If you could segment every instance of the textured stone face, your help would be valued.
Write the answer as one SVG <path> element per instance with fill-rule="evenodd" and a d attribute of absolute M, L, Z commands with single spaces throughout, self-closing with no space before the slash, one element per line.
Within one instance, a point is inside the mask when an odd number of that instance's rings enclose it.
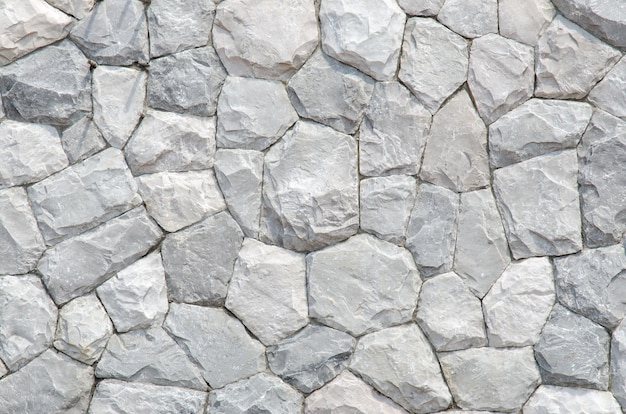
<path fill-rule="evenodd" d="M 398 3 L 403 10 L 409 15 L 422 16 L 436 16 L 439 12 L 445 1 L 446 0 L 398 0 Z"/>
<path fill-rule="evenodd" d="M 437 19 L 454 31 L 468 38 L 474 38 L 493 33 L 498 32 L 498 5 L 497 0 L 447 0 L 437 15 Z"/>
<path fill-rule="evenodd" d="M 622 58 L 591 91 L 588 97 L 589 101 L 598 107 L 620 118 L 626 118 L 626 89 L 625 85 L 626 73 L 626 59 Z"/>
<path fill-rule="evenodd" d="M 547 412 L 556 412 L 564 414 L 571 414 L 587 412 L 591 412 L 599 414 L 608 414 L 619 413 L 621 410 L 619 405 L 611 393 L 607 392 L 586 389 L 561 387 L 546 385 L 541 385 L 524 406 L 523 411 L 526 414 L 541 414 Z"/>
<path fill-rule="evenodd" d="M 535 46 L 540 36 L 555 16 L 555 8 L 549 0 L 530 0 L 521 2 L 516 0 L 499 0 L 498 4 L 499 26 L 500 35 L 531 46 Z"/>
<path fill-rule="evenodd" d="M 100 151 L 106 147 L 106 143 L 101 133 L 93 121 L 87 117 L 84 117 L 62 132 L 61 144 L 67 155 L 67 157 L 72 164 L 83 160 Z"/>
<path fill-rule="evenodd" d="M 87 13 L 94 7 L 96 0 L 46 0 L 49 4 L 70 15 L 78 19 L 84 18 Z"/>
<path fill-rule="evenodd" d="M 626 406 L 626 323 L 622 322 L 613 332 L 611 341 L 610 362 L 610 390 L 622 406 Z"/>

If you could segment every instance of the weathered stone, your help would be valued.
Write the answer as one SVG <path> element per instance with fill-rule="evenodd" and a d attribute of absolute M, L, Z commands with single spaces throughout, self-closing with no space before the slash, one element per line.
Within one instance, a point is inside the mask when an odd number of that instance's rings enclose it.
<path fill-rule="evenodd" d="M 106 143 L 94 122 L 88 117 L 84 117 L 62 132 L 61 137 L 61 144 L 71 164 L 81 161 L 97 153 L 106 147 Z"/>
<path fill-rule="evenodd" d="M 609 355 L 610 335 L 605 329 L 582 316 L 572 312 L 560 305 L 555 305 L 535 347 L 535 355 L 542 374 L 544 384 L 567 386 L 578 386 L 606 390 L 609 384 Z"/>
<path fill-rule="evenodd" d="M 139 0 L 108 0 L 97 3 L 94 9 L 82 20 L 75 24 L 70 33 L 70 37 L 83 51 L 89 58 L 100 64 L 124 66 L 137 62 L 143 64 L 147 63 L 149 59 L 148 46 L 148 28 L 143 3 Z"/>
<path fill-rule="evenodd" d="M 519 262 L 510 264 L 483 299 L 483 306 L 490 346 L 501 347 L 515 347 L 531 345 L 535 344 L 555 302 L 555 290 L 552 266 L 547 258 L 531 258 Z"/>
<path fill-rule="evenodd" d="M 450 189 L 457 192 L 471 191 L 489 185 L 489 169 L 487 147 L 487 129 L 476 111 L 466 90 L 462 90 L 450 99 L 434 117 L 425 151 L 420 178 L 424 180 Z"/>
<path fill-rule="evenodd" d="M 437 15 L 437 19 L 444 24 L 457 33 L 468 38 L 475 38 L 492 33 L 498 33 L 498 0 L 447 0 L 442 7 Z"/>
<path fill-rule="evenodd" d="M 243 234 L 237 224 L 227 212 L 221 212 L 206 219 L 182 231 L 168 235 L 162 245 L 162 252 L 169 298 L 176 302 L 218 305 L 223 305 L 227 292 L 227 287 L 232 275 L 234 264 L 243 240 Z"/>
<path fill-rule="evenodd" d="M 424 335 L 414 323 L 390 328 L 364 336 L 360 339 L 349 367 L 374 388 L 411 412 L 422 414 L 445 409 L 451 404 L 451 395 L 444 381 L 436 356 Z"/>
<path fill-rule="evenodd" d="M 305 393 L 311 393 L 333 379 L 346 368 L 357 340 L 347 334 L 328 327 L 316 325 L 309 325 L 298 333 L 280 342 L 276 345 L 268 348 L 267 353 L 268 362 L 271 370 L 285 381 Z"/>
<path fill-rule="evenodd" d="M 496 168 L 503 167 L 554 151 L 572 148 L 576 147 L 590 120 L 592 113 L 592 106 L 582 102 L 551 100 L 531 99 L 500 118 L 489 127 L 489 137 L 490 159 L 491 165 Z"/>
<path fill-rule="evenodd" d="M 5 364 L 0 361 L 0 378 L 1 378 L 7 375 L 9 372 L 8 368 L 5 365 Z"/>
<path fill-rule="evenodd" d="M 445 1 L 446 0 L 398 0 L 399 5 L 408 15 L 425 16 L 436 16 L 439 12 Z"/>
<path fill-rule="evenodd" d="M 451 270 L 453 263 L 459 211 L 459 195 L 445 188 L 422 182 L 419 187 L 406 232 L 406 248 L 410 250 L 421 275 L 426 278 L 439 273 L 444 273 Z"/>
<path fill-rule="evenodd" d="M 601 80 L 619 59 L 621 55 L 618 51 L 605 44 L 562 16 L 557 16 L 539 39 L 536 50 L 536 75 L 535 96 L 546 98 L 577 99 L 585 97 L 596 83 Z"/>
<path fill-rule="evenodd" d="M 588 97 L 589 101 L 598 107 L 618 117 L 626 118 L 626 58 L 622 58 L 591 91 Z"/>
<path fill-rule="evenodd" d="M 206 169 L 212 167 L 215 151 L 215 119 L 151 110 L 145 116 L 125 148 L 125 154 L 130 168 L 136 175 L 171 171 L 185 171 Z"/>
<path fill-rule="evenodd" d="M 531 47 L 495 34 L 490 34 L 472 42 L 470 54 L 468 76 L 468 84 L 476 103 L 478 111 L 487 124 L 491 124 L 503 115 L 533 96 L 534 82 L 534 53 Z"/>
<path fill-rule="evenodd" d="M 95 4 L 96 0 L 46 0 L 49 4 L 70 15 L 78 19 L 82 19 L 91 11 Z"/>
<path fill-rule="evenodd" d="M 290 80 L 288 86 L 288 92 L 295 108 L 301 117 L 308 118 L 334 128 L 339 131 L 350 135 L 356 131 L 373 93 L 374 87 L 374 80 L 368 76 L 349 66 L 343 64 L 329 57 L 321 51 L 317 51 L 298 72 Z"/>
<path fill-rule="evenodd" d="M 200 116 L 211 116 L 215 114 L 217 105 L 217 99 L 227 74 L 214 49 L 210 46 L 194 49 L 156 59 L 151 61 L 147 87 L 147 103 L 150 107 L 161 110 Z"/>
<path fill-rule="evenodd" d="M 90 294 L 72 300 L 62 307 L 59 314 L 54 345 L 56 349 L 81 362 L 90 365 L 100 358 L 113 332 L 113 326 L 103 306 L 94 294 Z"/>
<path fill-rule="evenodd" d="M 121 151 L 111 148 L 91 157 L 28 188 L 28 194 L 44 238 L 48 244 L 54 244 L 98 225 L 131 209 L 142 201 L 137 191 L 137 185 L 125 161 Z"/>
<path fill-rule="evenodd" d="M 218 4 L 213 29 L 213 42 L 219 55 L 230 75 L 279 80 L 287 80 L 301 67 L 318 45 L 319 30 L 314 3 L 307 0 L 295 0 L 290 2 L 288 6 L 281 0 L 232 0 Z"/>
<path fill-rule="evenodd" d="M 57 304 L 61 304 L 90 291 L 145 254 L 160 241 L 162 233 L 156 224 L 152 222 L 146 213 L 145 208 L 140 206 L 90 231 L 62 242 L 45 252 L 38 264 L 38 269 L 51 296 Z"/>
<path fill-rule="evenodd" d="M 581 231 L 581 220 L 577 179 L 578 168 L 576 152 L 571 150 L 544 155 L 494 171 L 494 189 L 502 216 L 511 252 L 516 259 L 534 256 L 563 255 L 577 252 L 582 248 Z"/>
<path fill-rule="evenodd" d="M 118 333 L 122 333 L 134 329 L 142 329 L 161 325 L 168 310 L 168 302 L 164 270 L 160 253 L 155 252 L 139 260 L 121 271 L 97 288 L 97 293 L 113 322 Z"/>
<path fill-rule="evenodd" d="M 619 414 L 621 411 L 619 404 L 610 392 L 601 391 L 577 388 L 570 388 L 546 385 L 541 385 L 535 392 L 524 406 L 523 410 L 524 414 L 542 414 L 546 413 L 573 414 L 587 413 L 602 414 Z"/>
<path fill-rule="evenodd" d="M 613 332 L 610 351 L 610 390 L 619 402 L 622 407 L 626 407 L 626 322 L 622 322 Z"/>
<path fill-rule="evenodd" d="M 484 348 L 475 348 L 447 353 L 439 354 L 439 359 L 442 369 L 455 401 L 458 406 L 465 410 L 487 410 L 509 412 L 517 412 L 540 383 L 541 378 L 534 359 L 532 347 L 506 349 Z"/>
<path fill-rule="evenodd" d="M 261 228 L 262 240 L 266 239 L 290 249 L 301 251 L 318 249 L 345 239 L 356 233 L 359 221 L 358 191 L 357 150 L 356 141 L 351 137 L 337 132 L 327 127 L 307 121 L 301 121 L 267 152 L 265 158 Z"/>
<path fill-rule="evenodd" d="M 57 310 L 44 288 L 38 277 L 33 275 L 24 276 L 0 276 L 0 358 L 11 371 L 16 371 L 44 351 L 52 344 L 57 318 Z M 3 401 L 2 391 L 0 387 L 0 407 L 4 408 L 7 401 Z"/>
<path fill-rule="evenodd" d="M 414 175 L 418 172 L 429 126 L 431 121 L 431 116 L 410 92 L 407 88 L 397 82 L 381 82 L 376 84 L 370 103 L 360 128 L 359 137 L 359 168 L 362 175 L 372 176 L 394 174 L 405 174 Z"/>
<path fill-rule="evenodd" d="M 466 81 L 468 68 L 468 45 L 466 40 L 432 19 L 422 18 L 411 18 L 407 22 L 405 31 L 400 68 L 398 76 L 404 82 L 431 113 L 435 113 L 444 101 Z"/>
<path fill-rule="evenodd" d="M 555 16 L 556 11 L 550 0 L 528 0 L 524 1 L 512 0 L 499 0 L 498 5 L 499 27 L 500 34 L 505 37 L 527 44 L 531 46 L 535 46 L 540 36 Z"/>
<path fill-rule="evenodd" d="M 241 322 L 227 314 L 224 310 L 193 305 L 172 303 L 163 327 L 168 331 L 199 367 L 204 378 L 212 388 L 219 388 L 229 383 L 251 376 L 266 369 L 265 352 L 263 345 L 249 336 Z"/>

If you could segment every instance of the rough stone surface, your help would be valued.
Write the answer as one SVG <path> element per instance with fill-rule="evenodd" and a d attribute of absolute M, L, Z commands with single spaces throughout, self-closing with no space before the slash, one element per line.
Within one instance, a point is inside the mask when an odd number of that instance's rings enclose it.
<path fill-rule="evenodd" d="M 619 405 L 615 398 L 608 392 L 593 390 L 541 385 L 524 406 L 523 410 L 524 414 L 541 414 L 554 412 L 561 414 L 576 414 L 583 413 L 606 414 L 619 414 L 621 410 Z"/>
<path fill-rule="evenodd" d="M 605 110 L 613 115 L 622 118 L 626 118 L 626 59 L 622 58 L 591 91 L 588 97 L 589 101 L 598 107 Z"/>
<path fill-rule="evenodd" d="M 408 15 L 423 16 L 436 16 L 439 12 L 445 1 L 446 0 L 398 0 L 399 5 Z"/>
<path fill-rule="evenodd" d="M 61 136 L 61 144 L 71 164 L 81 161 L 97 153 L 106 147 L 106 143 L 101 133 L 94 122 L 87 116 L 81 119 L 64 131 Z"/>
<path fill-rule="evenodd" d="M 626 407 L 626 322 L 622 322 L 613 332 L 611 343 L 610 366 L 610 390 L 616 398 L 622 407 Z"/>
<path fill-rule="evenodd" d="M 531 46 L 535 46 L 540 36 L 555 16 L 555 6 L 548 0 L 529 0 L 525 1 L 511 0 L 499 0 L 498 5 L 499 27 L 500 34 L 505 37 L 527 44 Z"/>
<path fill-rule="evenodd" d="M 469 38 L 474 38 L 489 34 L 498 32 L 498 0 L 446 0 L 439 12 L 437 16 L 438 20 L 460 35 Z"/>
<path fill-rule="evenodd" d="M 84 18 L 93 8 L 95 4 L 96 0 L 46 0 L 49 4 L 70 15 L 78 19 Z"/>

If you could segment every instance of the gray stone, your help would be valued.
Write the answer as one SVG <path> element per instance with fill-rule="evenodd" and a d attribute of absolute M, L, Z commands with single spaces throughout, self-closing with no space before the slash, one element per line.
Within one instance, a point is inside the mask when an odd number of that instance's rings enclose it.
<path fill-rule="evenodd" d="M 343 64 L 329 57 L 321 51 L 317 51 L 291 79 L 288 84 L 288 92 L 295 108 L 301 117 L 308 118 L 334 128 L 339 131 L 348 134 L 354 133 L 357 129 L 373 93 L 374 87 L 374 80 L 368 76 L 349 66 Z"/>
<path fill-rule="evenodd" d="M 124 159 L 122 152 L 116 149 L 110 148 L 54 175 L 28 188 L 28 194 L 44 238 L 48 244 L 54 244 L 95 227 L 131 209 L 141 203 L 137 185 Z"/>
<path fill-rule="evenodd" d="M 436 16 L 439 12 L 445 1 L 446 0 L 398 0 L 399 5 L 408 15 L 425 16 Z"/>
<path fill-rule="evenodd" d="M 287 80 L 301 67 L 318 45 L 319 30 L 314 3 L 307 0 L 295 0 L 290 2 L 288 7 L 280 0 L 232 0 L 218 4 L 213 29 L 213 42 L 219 55 L 230 75 L 279 80 Z"/>
<path fill-rule="evenodd" d="M 425 181 L 448 188 L 457 192 L 471 191 L 488 185 L 490 180 L 487 147 L 487 130 L 483 122 L 474 108 L 470 97 L 465 90 L 461 90 L 446 103 L 434 117 L 424 155 L 420 177 Z"/>
<path fill-rule="evenodd" d="M 493 167 L 500 168 L 551 152 L 576 147 L 586 129 L 592 114 L 592 106 L 582 102 L 536 99 L 531 99 L 500 118 L 489 127 L 490 162 Z"/>
<path fill-rule="evenodd" d="M 121 271 L 96 289 L 98 295 L 112 320 L 117 332 L 121 333 L 135 329 L 142 329 L 161 325 L 168 310 L 168 302 L 164 268 L 160 254 L 156 252 L 144 257 Z"/>
<path fill-rule="evenodd" d="M 270 369 L 284 380 L 306 394 L 311 393 L 333 379 L 346 368 L 356 343 L 355 339 L 349 335 L 331 328 L 317 325 L 308 325 L 303 330 L 267 349 L 267 356 Z"/>
<path fill-rule="evenodd" d="M 151 61 L 147 87 L 147 103 L 150 107 L 161 110 L 200 116 L 211 116 L 215 114 L 217 105 L 217 99 L 227 74 L 214 49 L 210 46 L 189 50 L 159 58 Z"/>
<path fill-rule="evenodd" d="M 588 97 L 589 101 L 599 108 L 603 109 L 616 116 L 622 118 L 626 118 L 626 58 L 622 58 L 591 91 Z"/>
<path fill-rule="evenodd" d="M 606 390 L 609 384 L 609 355 L 610 335 L 605 329 L 582 316 L 572 312 L 560 305 L 555 305 L 535 347 L 535 355 L 542 374 L 544 384 L 567 386 L 575 386 Z"/>
<path fill-rule="evenodd" d="M 357 145 L 352 137 L 339 133 L 327 127 L 307 121 L 299 121 L 290 132 L 267 152 L 265 158 L 261 227 L 262 241 L 267 240 L 290 249 L 301 251 L 318 249 L 345 239 L 356 233 L 359 222 L 357 154 Z"/>
<path fill-rule="evenodd" d="M 9 372 L 8 368 L 5 365 L 5 364 L 0 361 L 0 378 L 1 378 L 7 375 Z"/>
<path fill-rule="evenodd" d="M 436 351 L 451 351 L 474 347 L 487 346 L 481 303 L 465 285 L 460 277 L 453 273 L 446 273 L 427 280 L 422 287 L 416 315 L 416 320 L 434 347 Z"/>
<path fill-rule="evenodd" d="M 618 51 L 605 44 L 562 16 L 557 16 L 539 39 L 536 49 L 536 75 L 535 96 L 545 98 L 578 99 L 585 97 L 596 83 L 602 79 L 605 75 L 622 56 Z"/>
<path fill-rule="evenodd" d="M 499 0 L 498 5 L 499 29 L 501 35 L 508 38 L 527 44 L 531 46 L 535 46 L 540 36 L 555 16 L 555 8 L 549 0 L 528 0 L 524 1 L 514 0 Z"/>
<path fill-rule="evenodd" d="M 546 257 L 532 258 L 510 264 L 483 299 L 483 306 L 490 347 L 515 347 L 526 346 L 535 344 L 555 302 L 555 291 L 552 265 Z"/>
<path fill-rule="evenodd" d="M 360 129 L 359 136 L 359 167 L 361 175 L 372 176 L 394 174 L 404 174 L 415 175 L 419 170 L 427 133 L 431 120 L 431 115 L 422 106 L 406 87 L 397 82 L 380 82 L 375 85 L 374 92 Z"/>
<path fill-rule="evenodd" d="M 434 20 L 425 18 L 410 18 L 406 24 L 400 68 L 398 76 L 404 82 L 431 113 L 435 113 L 444 101 L 466 81 L 467 76 L 469 55 L 467 41 Z"/>
<path fill-rule="evenodd" d="M 202 221 L 184 230 L 168 235 L 162 245 L 162 252 L 168 290 L 169 299 L 178 302 L 218 305 L 223 305 L 227 291 L 227 287 L 232 275 L 234 264 L 243 240 L 243 234 L 237 224 L 227 212 L 221 212 Z"/>
<path fill-rule="evenodd" d="M 71 30 L 70 37 L 83 51 L 88 57 L 99 64 L 124 66 L 137 62 L 143 65 L 149 61 L 148 44 L 148 27 L 144 7 L 140 0 L 107 0 L 97 3 L 94 9 L 82 20 L 76 23 Z"/>
<path fill-rule="evenodd" d="M 250 376 L 265 370 L 266 366 L 265 357 L 265 349 L 263 345 L 249 336 L 241 322 L 230 316 L 222 309 L 203 307 L 192 305 L 172 303 L 164 327 L 173 337 L 199 367 L 204 378 L 212 388 L 218 388 L 230 383 Z"/>
<path fill-rule="evenodd" d="M 61 144 L 71 164 L 81 161 L 97 153 L 106 147 L 106 143 L 102 135 L 91 118 L 86 116 L 62 132 L 61 139 Z"/>
<path fill-rule="evenodd" d="M 57 304 L 61 304 L 90 291 L 139 258 L 143 256 L 160 241 L 162 233 L 157 225 L 153 223 L 146 213 L 145 208 L 140 206 L 90 231 L 62 242 L 45 252 L 37 267 L 50 294 Z"/>
<path fill-rule="evenodd" d="M 626 407 L 626 322 L 622 322 L 613 332 L 611 343 L 610 360 L 610 390 L 619 402 L 622 407 Z"/>
<path fill-rule="evenodd" d="M 411 320 L 416 305 L 421 282 L 410 253 L 405 249 L 365 234 L 359 234 L 341 243 L 307 255 L 309 311 L 311 317 L 327 325 L 357 336 Z"/>
<path fill-rule="evenodd" d="M 498 33 L 498 0 L 447 0 L 437 15 L 437 19 L 452 30 L 461 35 L 468 38 L 475 38 L 492 33 Z"/>
<path fill-rule="evenodd" d="M 585 250 L 578 254 L 561 258 L 554 259 L 557 295 L 560 302 L 574 311 L 610 329 L 616 327 L 626 314 L 626 257 L 622 244 L 607 247 Z"/>
<path fill-rule="evenodd" d="M 534 82 L 534 53 L 531 47 L 500 36 L 496 34 L 489 34 L 473 41 L 470 53 L 468 76 L 468 84 L 476 103 L 478 111 L 487 124 L 491 124 L 500 117 L 533 96 Z"/>
<path fill-rule="evenodd" d="M 534 256 L 563 255 L 577 252 L 582 248 L 581 229 L 581 221 L 577 177 L 578 169 L 576 152 L 571 150 L 544 155 L 494 171 L 494 189 L 503 219 L 511 253 L 517 259 Z"/>
<path fill-rule="evenodd" d="M 519 410 L 540 383 L 541 378 L 534 359 L 532 347 L 506 349 L 484 348 L 476 348 L 440 354 L 439 359 L 442 369 L 455 401 L 458 406 L 465 410 L 487 410 L 509 412 L 515 412 Z"/>
<path fill-rule="evenodd" d="M 587 413 L 602 414 L 619 414 L 622 412 L 618 403 L 610 392 L 586 389 L 561 387 L 546 385 L 541 385 L 535 392 L 524 406 L 523 410 L 524 414 L 542 414 L 546 413 L 573 414 Z"/>
<path fill-rule="evenodd" d="M 82 19 L 91 11 L 95 4 L 96 0 L 46 0 L 49 4 L 70 15 L 78 19 Z"/>
<path fill-rule="evenodd" d="M 360 339 L 350 365 L 350 369 L 357 373 L 363 380 L 391 399 L 411 412 L 422 414 L 445 409 L 450 405 L 452 398 L 441 373 L 437 358 L 425 336 L 415 324 L 410 324 L 390 328 L 364 336 Z"/>
<path fill-rule="evenodd" d="M 264 150 L 278 140 L 298 119 L 298 115 L 291 104 L 284 85 L 280 81 L 235 77 L 228 77 L 223 85 L 217 106 L 217 143 L 220 148 L 232 148 Z"/>
<path fill-rule="evenodd" d="M 100 358 L 113 332 L 113 326 L 106 311 L 94 293 L 74 299 L 63 306 L 60 311 L 56 331 L 56 338 L 53 346 L 58 350 L 75 359 L 88 365 L 92 364 Z"/>
<path fill-rule="evenodd" d="M 57 318 L 57 310 L 44 288 L 39 278 L 33 274 L 23 276 L 0 276 L 0 357 L 9 370 L 16 371 L 44 351 L 52 344 Z M 4 407 L 3 397 L 0 390 L 0 407 Z"/>
<path fill-rule="evenodd" d="M 161 111 L 149 110 L 138 127 L 124 150 L 129 166 L 135 175 L 172 171 L 202 170 L 212 167 L 215 153 L 215 118 L 207 118 Z"/>
<path fill-rule="evenodd" d="M 453 265 L 460 201 L 459 195 L 445 188 L 422 182 L 419 187 L 406 232 L 406 247 L 411 252 L 422 277 L 429 277 L 433 275 L 450 271 Z"/>

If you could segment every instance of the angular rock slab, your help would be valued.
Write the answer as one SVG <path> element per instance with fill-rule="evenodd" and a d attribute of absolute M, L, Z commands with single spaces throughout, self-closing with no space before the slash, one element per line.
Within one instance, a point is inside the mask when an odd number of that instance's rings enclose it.
<path fill-rule="evenodd" d="M 436 16 L 439 12 L 445 1 L 446 0 L 398 0 L 398 3 L 405 13 L 412 16 Z"/>
<path fill-rule="evenodd" d="M 523 409 L 524 414 L 542 414 L 548 412 L 554 412 L 562 414 L 594 413 L 595 414 L 619 414 L 621 411 L 619 404 L 610 392 L 606 392 L 586 389 L 561 387 L 546 385 L 541 385 L 535 392 L 524 406 Z"/>
<path fill-rule="evenodd" d="M 501 35 L 503 36 L 531 46 L 535 46 L 540 36 L 555 16 L 555 8 L 549 0 L 531 0 L 522 2 L 515 0 L 499 0 L 498 5 L 499 29 Z"/>
<path fill-rule="evenodd" d="M 610 362 L 610 390 L 618 401 L 622 407 L 626 407 L 626 322 L 622 322 L 613 332 L 611 341 Z"/>
<path fill-rule="evenodd" d="M 220 3 L 217 7 L 213 30 L 213 44 L 230 75 L 286 81 L 299 69 L 317 47 L 319 32 L 314 3 L 307 0 L 293 0 L 288 5 L 280 0 L 232 0 Z"/>
<path fill-rule="evenodd" d="M 91 11 L 95 4 L 95 0 L 46 0 L 49 4 L 70 15 L 75 17 L 77 19 L 82 19 Z"/>
<path fill-rule="evenodd" d="M 599 108 L 604 110 L 620 118 L 626 118 L 626 59 L 622 58 L 591 91 L 588 97 L 589 101 Z"/>
<path fill-rule="evenodd" d="M 71 164 L 81 161 L 95 154 L 105 148 L 107 144 L 102 135 L 93 121 L 89 117 L 85 116 L 64 131 L 61 137 L 61 144 Z"/>
<path fill-rule="evenodd" d="M 492 33 L 498 33 L 498 4 L 497 0 L 447 0 L 443 5 L 438 14 L 437 19 L 455 32 L 467 38 L 477 38 Z"/>

